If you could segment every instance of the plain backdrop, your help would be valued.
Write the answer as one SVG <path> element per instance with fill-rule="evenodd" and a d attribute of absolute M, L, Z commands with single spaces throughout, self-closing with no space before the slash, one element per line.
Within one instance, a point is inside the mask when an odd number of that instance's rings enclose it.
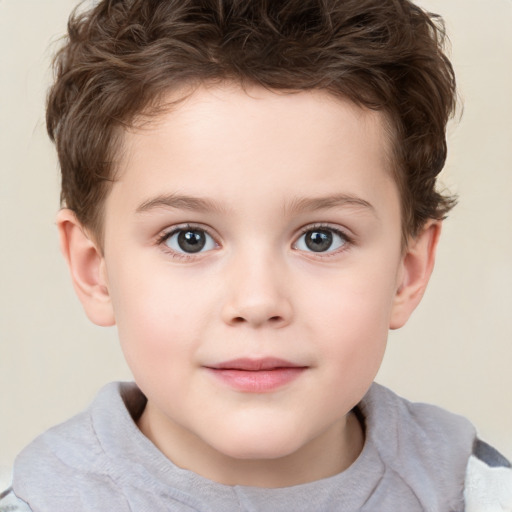
<path fill-rule="evenodd" d="M 406 327 L 390 335 L 388 353 L 377 380 L 410 399 L 435 403 L 468 417 L 476 424 L 482 437 L 512 458 L 512 0 L 423 0 L 421 5 L 444 16 L 451 41 L 451 53 L 464 106 L 462 119 L 449 125 L 449 157 L 442 183 L 460 196 L 460 203 L 445 224 L 434 275 L 422 304 Z M 131 378 L 118 347 L 115 330 L 96 327 L 88 322 L 76 297 L 59 251 L 54 218 L 59 206 L 59 172 L 53 148 L 46 136 L 44 124 L 44 99 L 51 76 L 49 62 L 75 0 L 0 0 L 0 216 L 1 220 L 0 285 L 0 484 L 5 484 L 16 453 L 37 434 L 86 407 L 100 387 L 108 381 Z"/>

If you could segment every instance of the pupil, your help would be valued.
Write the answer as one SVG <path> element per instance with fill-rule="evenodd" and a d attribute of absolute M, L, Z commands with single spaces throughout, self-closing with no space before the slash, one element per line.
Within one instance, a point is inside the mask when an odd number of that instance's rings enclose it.
<path fill-rule="evenodd" d="M 178 236 L 178 244 L 181 249 L 186 252 L 193 253 L 199 252 L 202 248 L 203 249 L 206 243 L 206 238 L 204 233 L 200 231 L 189 231 L 181 231 Z"/>
<path fill-rule="evenodd" d="M 307 247 L 311 250 L 315 252 L 322 252 L 327 250 L 332 246 L 333 237 L 332 233 L 327 231 L 311 231 L 306 235 L 305 240 Z"/>

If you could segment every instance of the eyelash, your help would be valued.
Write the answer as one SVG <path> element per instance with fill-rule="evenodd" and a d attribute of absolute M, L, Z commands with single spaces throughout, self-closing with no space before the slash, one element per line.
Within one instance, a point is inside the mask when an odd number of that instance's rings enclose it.
<path fill-rule="evenodd" d="M 196 259 L 202 252 L 195 253 L 177 252 L 166 246 L 165 242 L 177 233 L 188 230 L 193 231 L 203 231 L 215 241 L 215 237 L 203 226 L 192 224 L 185 224 L 172 227 L 174 228 L 163 232 L 156 238 L 156 245 L 162 247 L 163 250 L 173 258 L 186 261 Z M 319 258 L 328 258 L 336 255 L 349 249 L 354 243 L 353 237 L 349 236 L 345 231 L 327 224 L 317 223 L 319 224 L 308 225 L 302 228 L 293 245 L 295 246 L 302 236 L 309 232 L 317 230 L 320 231 L 328 231 L 342 238 L 345 242 L 341 248 L 332 251 L 324 252 L 308 252 Z"/>
<path fill-rule="evenodd" d="M 168 254 L 173 258 L 178 260 L 187 261 L 197 259 L 198 255 L 203 253 L 188 253 L 175 251 L 165 245 L 165 242 L 177 233 L 184 231 L 203 231 L 215 241 L 215 238 L 204 226 L 192 224 L 184 224 L 182 225 L 175 226 L 168 230 L 163 232 L 156 238 L 156 245 L 159 246 Z"/>
<path fill-rule="evenodd" d="M 341 229 L 327 224 L 317 223 L 319 224 L 308 225 L 302 228 L 299 235 L 294 243 L 295 246 L 302 236 L 309 232 L 317 230 L 320 231 L 327 231 L 333 233 L 343 239 L 345 242 L 341 248 L 327 252 L 316 252 L 312 251 L 307 253 L 313 255 L 318 258 L 327 258 L 339 255 L 339 254 L 348 250 L 355 243 L 354 238 Z"/>

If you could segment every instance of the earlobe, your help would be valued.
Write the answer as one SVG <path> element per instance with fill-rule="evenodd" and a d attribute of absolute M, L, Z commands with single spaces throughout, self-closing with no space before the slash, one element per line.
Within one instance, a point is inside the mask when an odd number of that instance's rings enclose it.
<path fill-rule="evenodd" d="M 410 240 L 407 248 L 402 258 L 401 267 L 390 322 L 390 329 L 398 329 L 404 325 L 421 300 L 425 291 L 434 267 L 436 250 L 441 230 L 441 221 L 432 220 L 428 222 L 420 233 L 414 238 Z"/>
<path fill-rule="evenodd" d="M 63 209 L 58 212 L 56 221 L 59 234 L 61 251 L 68 265 L 75 290 L 89 319 L 94 323 L 101 326 L 110 326 L 115 324 L 115 320 L 108 286 L 108 282 L 104 258 L 100 250 L 71 210 Z"/>

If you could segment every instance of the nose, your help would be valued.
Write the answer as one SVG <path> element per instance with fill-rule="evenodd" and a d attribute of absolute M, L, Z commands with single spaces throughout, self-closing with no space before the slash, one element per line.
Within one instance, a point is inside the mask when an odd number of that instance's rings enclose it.
<path fill-rule="evenodd" d="M 222 310 L 222 316 L 225 323 L 232 326 L 243 324 L 256 328 L 266 326 L 277 328 L 282 328 L 290 323 L 293 315 L 290 293 L 283 265 L 275 258 L 253 255 L 246 258 L 240 258 L 230 266 L 231 270 L 227 278 L 229 282 L 226 287 L 228 291 Z"/>

